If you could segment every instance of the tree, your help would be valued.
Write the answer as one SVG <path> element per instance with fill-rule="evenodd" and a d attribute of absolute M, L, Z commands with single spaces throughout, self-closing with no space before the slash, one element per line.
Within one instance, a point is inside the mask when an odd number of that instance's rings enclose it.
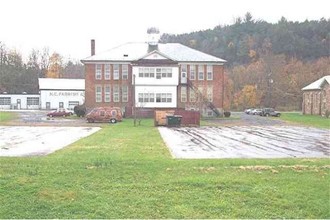
<path fill-rule="evenodd" d="M 63 59 L 61 55 L 55 52 L 50 56 L 49 63 L 49 65 L 47 73 L 47 78 L 63 78 Z"/>
<path fill-rule="evenodd" d="M 237 109 L 243 109 L 249 107 L 254 107 L 259 105 L 260 101 L 260 95 L 258 95 L 256 86 L 250 85 L 246 85 L 240 92 L 236 94 L 234 102 L 236 106 Z"/>

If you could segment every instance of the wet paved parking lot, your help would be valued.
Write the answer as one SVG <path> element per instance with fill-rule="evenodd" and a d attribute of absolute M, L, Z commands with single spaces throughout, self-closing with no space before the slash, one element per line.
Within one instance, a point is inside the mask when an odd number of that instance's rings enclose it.
<path fill-rule="evenodd" d="M 314 158 L 329 157 L 330 153 L 330 135 L 329 130 L 303 127 L 289 126 L 246 126 L 241 126 L 206 127 L 194 128 L 172 128 L 160 127 L 158 128 L 163 139 L 175 158 L 185 158 L 189 159 L 196 158 L 295 158 Z"/>
<path fill-rule="evenodd" d="M 49 154 L 66 146 L 82 138 L 90 135 L 101 129 L 96 127 L 49 127 L 33 126 L 35 127 L 27 126 L 0 126 L 0 132 L 1 136 L 0 143 L 0 156 L 13 156 L 17 157 L 28 156 L 36 156 L 45 155 Z"/>

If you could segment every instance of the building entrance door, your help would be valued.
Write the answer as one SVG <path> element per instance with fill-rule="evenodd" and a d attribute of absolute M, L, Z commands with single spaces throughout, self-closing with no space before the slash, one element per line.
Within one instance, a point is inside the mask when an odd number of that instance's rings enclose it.
<path fill-rule="evenodd" d="M 17 99 L 17 109 L 21 109 L 21 99 Z"/>

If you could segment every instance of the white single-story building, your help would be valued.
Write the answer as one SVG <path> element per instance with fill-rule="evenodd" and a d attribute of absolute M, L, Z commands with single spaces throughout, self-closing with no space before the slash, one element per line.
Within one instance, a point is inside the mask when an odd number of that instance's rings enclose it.
<path fill-rule="evenodd" d="M 40 107 L 42 109 L 49 109 L 64 108 L 73 109 L 75 105 L 84 104 L 85 92 L 85 79 L 65 79 L 43 78 L 39 78 Z"/>
<path fill-rule="evenodd" d="M 24 93 L 20 94 L 8 94 L 4 93 L 6 94 L 0 94 L 0 109 L 18 109 L 16 110 L 25 109 L 25 110 L 28 109 L 28 110 L 39 109 L 40 107 L 40 95 L 38 94 L 28 94 Z"/>
<path fill-rule="evenodd" d="M 25 110 L 48 109 L 67 108 L 73 110 L 74 106 L 83 104 L 85 97 L 85 79 L 65 79 L 43 78 L 39 78 L 39 94 L 29 94 L 25 93 L 19 94 L 8 94 L 6 93 L 0 94 L 0 109 L 10 109 Z"/>

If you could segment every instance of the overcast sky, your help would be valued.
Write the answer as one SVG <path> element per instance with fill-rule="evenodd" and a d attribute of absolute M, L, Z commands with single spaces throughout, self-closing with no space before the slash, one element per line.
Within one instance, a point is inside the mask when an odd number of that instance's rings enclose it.
<path fill-rule="evenodd" d="M 33 48 L 38 49 L 48 46 L 51 52 L 56 51 L 66 58 L 81 59 L 90 55 L 90 39 L 96 39 L 96 53 L 104 51 L 121 44 L 128 42 L 138 42 L 145 41 L 147 28 L 153 26 L 158 27 L 162 33 L 178 34 L 208 29 L 219 25 L 232 24 L 235 18 L 244 16 L 249 11 L 255 19 L 260 19 L 270 22 L 275 23 L 283 16 L 292 21 L 317 20 L 323 17 L 329 20 L 330 16 L 330 0 L 315 0 L 311 1 L 303 0 L 274 0 L 270 1 L 262 0 L 167 0 L 160 1 L 156 0 L 35 0 L 0 0 L 0 41 L 6 44 L 8 48 L 20 51 L 26 58 Z"/>

